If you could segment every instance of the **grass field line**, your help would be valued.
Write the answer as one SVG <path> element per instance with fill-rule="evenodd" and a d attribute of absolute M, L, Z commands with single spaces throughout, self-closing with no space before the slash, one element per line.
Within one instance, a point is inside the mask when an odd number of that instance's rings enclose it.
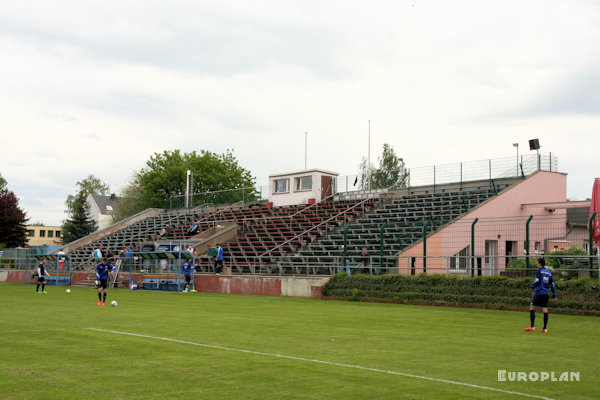
<path fill-rule="evenodd" d="M 228 347 L 194 342 L 171 338 L 105 329 L 97 328 L 83 328 L 90 330 L 101 332 L 111 333 L 171 342 L 208 348 L 272 357 L 315 363 L 333 366 L 356 369 L 387 374 L 396 375 L 405 377 L 468 387 L 483 390 L 493 391 L 502 393 L 531 398 L 549 400 L 553 400 L 552 398 L 513 391 L 456 381 L 418 375 L 395 371 L 384 370 L 375 368 L 371 368 L 358 365 L 347 364 L 293 356 L 242 349 Z"/>

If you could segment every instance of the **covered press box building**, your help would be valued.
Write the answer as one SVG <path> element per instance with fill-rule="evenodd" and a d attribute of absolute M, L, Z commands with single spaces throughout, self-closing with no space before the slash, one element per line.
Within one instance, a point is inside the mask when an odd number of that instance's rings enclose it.
<path fill-rule="evenodd" d="M 334 193 L 335 178 L 340 174 L 322 169 L 308 169 L 298 171 L 269 175 L 269 201 L 274 207 L 301 204 L 316 203 L 321 201 Z"/>

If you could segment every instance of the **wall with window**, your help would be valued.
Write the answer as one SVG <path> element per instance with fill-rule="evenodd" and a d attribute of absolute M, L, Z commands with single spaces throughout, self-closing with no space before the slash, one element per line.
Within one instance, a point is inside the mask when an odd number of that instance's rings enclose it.
<path fill-rule="evenodd" d="M 311 201 L 320 202 L 324 193 L 331 194 L 331 188 L 323 188 L 323 181 L 331 182 L 331 177 L 337 177 L 337 173 L 320 169 L 305 170 L 279 174 L 274 174 L 269 176 L 269 201 L 275 206 L 282 206 L 300 204 L 306 204 Z M 328 177 L 325 181 L 322 177 Z"/>
<path fill-rule="evenodd" d="M 30 225 L 26 227 L 27 229 L 27 235 L 28 241 L 27 245 L 31 247 L 35 246 L 52 245 L 57 245 L 61 244 L 62 238 L 61 227 L 55 226 L 44 226 Z"/>

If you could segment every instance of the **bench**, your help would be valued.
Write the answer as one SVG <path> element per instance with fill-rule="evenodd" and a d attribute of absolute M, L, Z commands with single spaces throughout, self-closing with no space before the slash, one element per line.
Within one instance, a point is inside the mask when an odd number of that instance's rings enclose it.
<path fill-rule="evenodd" d="M 154 275 L 150 276 L 144 276 L 143 281 L 143 289 L 148 290 L 166 290 L 177 291 L 181 288 L 185 286 L 185 278 L 182 278 L 177 275 Z M 178 283 L 178 278 L 179 280 L 179 286 Z"/>

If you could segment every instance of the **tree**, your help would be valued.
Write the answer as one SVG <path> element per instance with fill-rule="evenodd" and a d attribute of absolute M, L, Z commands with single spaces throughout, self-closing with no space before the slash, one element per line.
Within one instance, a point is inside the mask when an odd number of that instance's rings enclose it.
<path fill-rule="evenodd" d="M 214 203 L 224 203 L 255 199 L 255 194 L 241 191 L 231 191 L 231 189 L 254 188 L 255 179 L 250 172 L 239 165 L 231 150 L 227 150 L 224 155 L 202 150 L 198 154 L 195 150 L 191 153 L 183 153 L 179 150 L 153 154 L 142 170 L 138 172 L 128 190 L 138 195 L 138 201 L 144 208 L 151 207 L 165 207 L 165 200 L 171 196 L 175 202 L 174 206 L 183 206 L 182 200 L 186 188 L 187 170 L 191 171 L 193 175 L 191 193 L 202 193 L 218 191 L 225 191 L 208 196 L 196 196 L 193 200 L 194 206 L 209 202 Z"/>
<path fill-rule="evenodd" d="M 69 212 L 70 216 L 62 225 L 62 242 L 66 244 L 93 233 L 96 229 L 96 224 L 89 216 L 90 207 L 86 200 L 88 195 L 83 191 L 80 191 L 78 195 L 73 199 L 72 208 Z"/>
<path fill-rule="evenodd" d="M 393 149 L 389 144 L 384 143 L 382 155 L 378 158 L 379 162 L 379 168 L 375 168 L 371 165 L 371 189 L 376 189 L 396 187 L 403 187 L 407 186 L 408 178 L 408 172 L 405 166 L 403 159 L 398 157 L 395 153 Z M 368 188 L 368 169 L 367 160 L 363 158 L 359 167 L 359 175 L 358 177 L 361 189 L 364 190 Z"/>
<path fill-rule="evenodd" d="M 0 248 L 9 247 L 24 247 L 27 243 L 27 231 L 25 224 L 28 220 L 25 213 L 18 205 L 19 200 L 14 193 L 6 188 L 7 182 L 0 174 Z"/>
<path fill-rule="evenodd" d="M 110 193 L 110 189 L 109 185 L 97 178 L 93 175 L 89 175 L 88 177 L 76 183 L 80 190 L 74 195 L 68 195 L 67 199 L 65 203 L 67 207 L 67 212 L 74 212 L 74 203 L 81 193 L 83 193 L 85 198 L 87 198 L 88 194 L 99 195 L 107 195 Z"/>

